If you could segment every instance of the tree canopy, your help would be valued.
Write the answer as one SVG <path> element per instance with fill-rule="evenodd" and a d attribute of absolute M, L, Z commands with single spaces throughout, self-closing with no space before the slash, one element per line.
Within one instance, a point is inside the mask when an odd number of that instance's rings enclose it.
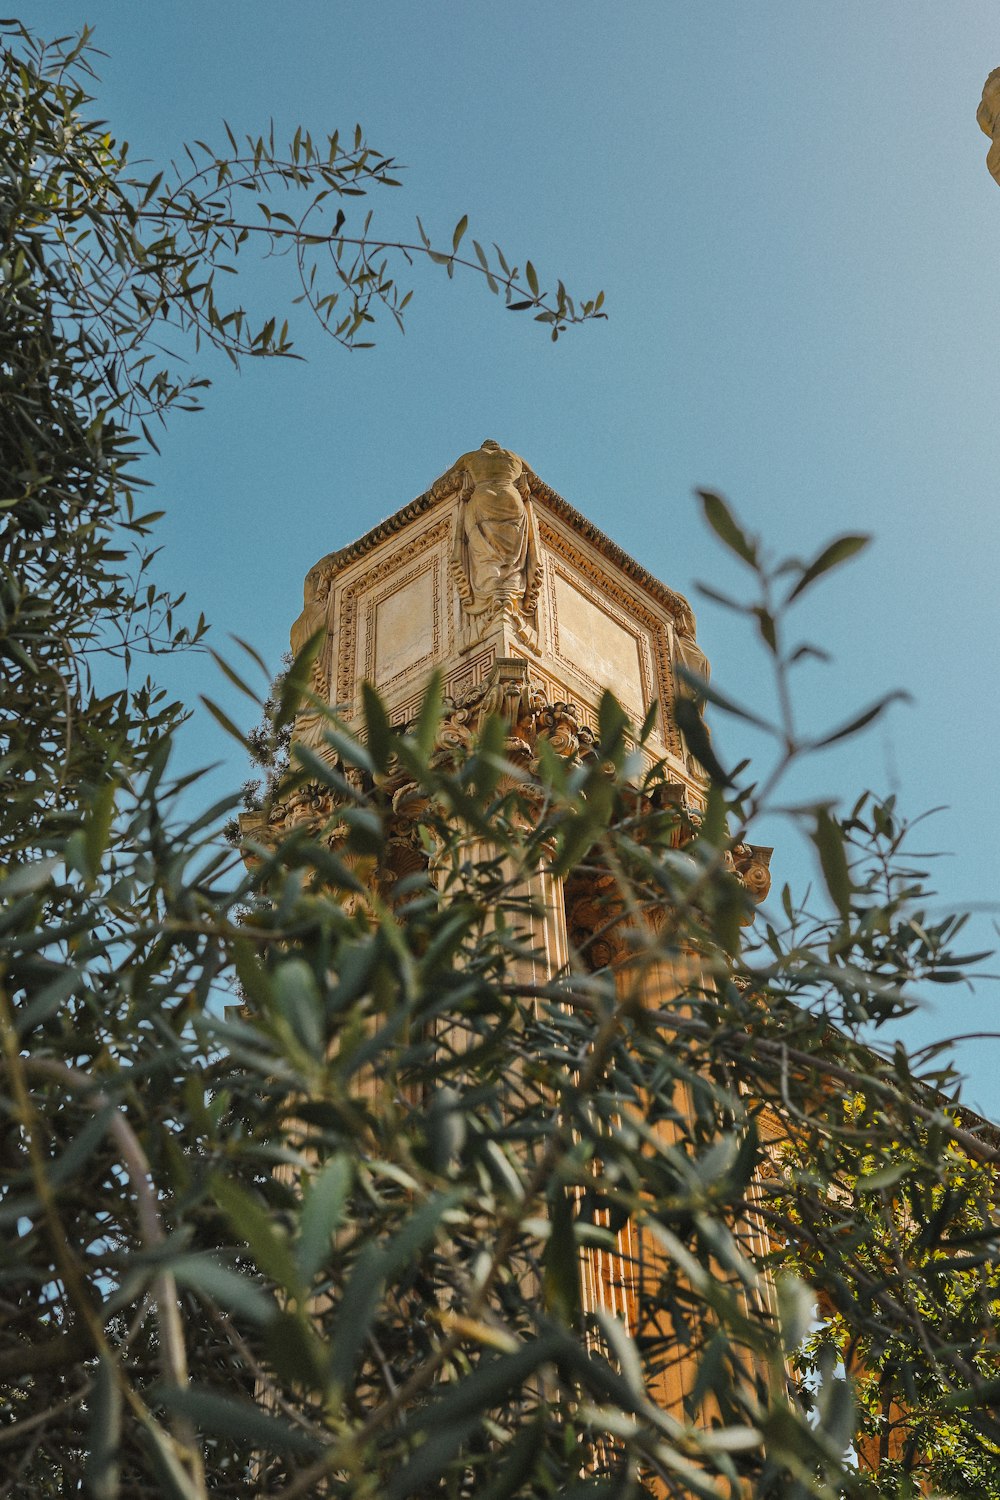
<path fill-rule="evenodd" d="M 359 1496 L 740 1496 L 998 1495 L 996 1133 L 964 1112 L 944 1053 L 914 1054 L 879 1037 L 933 983 L 955 983 L 978 956 L 958 952 L 962 918 L 930 916 L 925 872 L 908 854 L 907 823 L 891 798 L 781 810 L 784 776 L 804 756 L 871 723 L 881 704 L 809 736 L 794 721 L 793 669 L 808 653 L 786 629 L 798 599 L 864 544 L 842 536 L 806 562 L 771 559 L 717 494 L 701 496 L 708 525 L 746 566 L 751 592 L 740 608 L 771 654 L 781 708 L 770 767 L 723 767 L 693 701 L 681 703 L 682 728 L 705 771 L 705 808 L 685 808 L 610 695 L 596 732 L 528 710 L 516 722 L 486 713 L 460 741 L 434 683 L 415 722 L 395 729 L 370 693 L 361 738 L 328 714 L 324 755 L 299 749 L 263 807 L 246 869 L 220 832 L 239 795 L 193 813 L 192 789 L 170 774 L 170 735 L 183 709 L 114 675 L 141 652 L 181 648 L 204 635 L 149 578 L 155 513 L 141 509 L 140 433 L 197 401 L 201 383 L 155 355 L 165 328 L 244 357 L 290 351 L 283 317 L 252 324 L 218 274 L 256 243 L 290 246 L 300 295 L 341 342 L 364 341 L 376 311 L 405 314 L 389 253 L 457 265 L 466 225 L 460 220 L 450 247 L 381 245 L 347 201 L 393 182 L 393 161 L 352 136 L 193 147 L 184 171 L 139 181 L 102 123 L 89 121 L 86 39 L 46 47 L 8 25 L 3 56 L 2 505 L 3 800 L 0 804 L 0 1100 L 3 1110 L 2 1494 Z M 776 808 L 814 846 L 826 889 L 806 908 L 789 891 L 757 922 L 737 864 L 755 819 Z M 589 912 L 559 973 L 538 975 L 527 920 L 554 878 L 585 888 Z M 520 273 L 474 247 L 473 269 L 554 334 L 600 312 L 600 300 L 543 299 L 533 266 Z M 583 1267 L 628 1244 L 629 1321 L 584 1297 Z M 269 715 L 277 742 L 307 694 L 309 647 L 293 663 Z M 691 686 L 717 713 L 761 718 L 700 680 Z M 289 828 L 280 807 L 297 796 L 312 812 Z M 681 1356 L 694 1380 L 667 1396 Z"/>

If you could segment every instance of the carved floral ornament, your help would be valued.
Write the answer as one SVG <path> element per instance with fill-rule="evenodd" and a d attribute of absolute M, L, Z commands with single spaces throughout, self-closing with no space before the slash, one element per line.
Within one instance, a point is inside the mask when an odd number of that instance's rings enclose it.
<path fill-rule="evenodd" d="M 530 804 L 533 778 L 539 769 L 539 741 L 568 762 L 583 762 L 596 756 L 596 737 L 573 702 L 553 701 L 529 676 L 529 663 L 513 657 L 498 660 L 488 678 L 459 695 L 445 700 L 430 763 L 441 768 L 453 768 L 468 753 L 487 718 L 494 714 L 507 722 L 504 752 L 516 771 L 498 782 L 497 792 L 517 789 Z M 426 865 L 428 855 L 422 831 L 429 805 L 428 795 L 398 763 L 392 764 L 375 782 L 390 801 L 392 812 L 386 839 L 386 868 L 376 872 L 374 860 L 348 857 L 343 848 L 349 831 L 339 812 L 347 800 L 319 783 L 306 783 L 274 802 L 267 817 L 249 816 L 243 822 L 244 837 L 269 844 L 303 825 L 349 862 L 361 879 L 390 883 Z M 566 881 L 567 913 L 573 932 L 602 930 L 602 940 L 591 946 L 591 961 L 616 962 L 629 952 L 627 922 L 614 911 L 613 879 L 576 881 L 571 874 Z M 764 901 L 770 888 L 770 848 L 740 842 L 724 855 L 725 864 L 755 905 Z M 682 783 L 665 783 L 653 793 L 659 804 L 676 806 L 680 814 L 674 842 L 681 848 L 696 835 L 699 818 Z M 341 766 L 341 773 L 360 786 L 360 772 Z M 754 920 L 748 911 L 744 926 Z"/>

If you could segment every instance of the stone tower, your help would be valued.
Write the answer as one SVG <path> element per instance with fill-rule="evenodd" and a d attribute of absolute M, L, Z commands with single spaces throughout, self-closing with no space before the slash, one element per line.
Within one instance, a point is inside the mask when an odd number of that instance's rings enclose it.
<path fill-rule="evenodd" d="M 444 695 L 443 735 L 454 745 L 468 742 L 487 712 L 499 712 L 511 722 L 510 746 L 543 734 L 558 754 L 574 756 L 595 734 L 604 691 L 612 690 L 635 725 L 652 722 L 644 753 L 666 765 L 665 794 L 696 818 L 704 802 L 705 781 L 677 726 L 676 702 L 692 690 L 679 668 L 707 678 L 708 664 L 696 641 L 694 616 L 687 600 L 654 578 L 536 476 L 520 457 L 489 440 L 457 460 L 429 489 L 359 539 L 321 559 L 306 576 L 303 611 L 291 631 L 293 651 L 320 633 L 312 693 L 355 729 L 363 729 L 362 689 L 367 682 L 380 694 L 392 723 L 402 725 L 417 717 L 430 673 L 440 673 Z M 529 881 L 535 912 L 531 941 L 534 980 L 544 982 L 566 965 L 571 941 L 603 934 L 588 946 L 588 962 L 620 972 L 629 945 L 611 924 L 593 884 L 538 871 Z M 614 1312 L 634 1334 L 638 1330 L 642 1267 L 651 1255 L 628 1226 L 619 1236 L 618 1251 L 585 1251 L 581 1277 L 584 1305 Z M 769 850 L 745 845 L 734 849 L 732 869 L 757 902 L 767 893 Z M 275 806 L 271 821 L 283 827 L 324 816 L 323 794 L 306 786 Z M 654 1394 L 662 1407 L 678 1411 L 693 1375 L 679 1364 L 662 1372 Z M 645 968 L 641 981 L 652 1005 L 677 991 L 678 975 L 665 961 Z M 320 756 L 327 754 L 323 715 L 307 708 L 296 720 L 294 738 Z M 402 874 L 427 855 L 404 830 L 395 840 Z M 243 831 L 253 839 L 264 832 L 250 815 Z"/>
<path fill-rule="evenodd" d="M 439 671 L 450 704 L 468 704 L 502 681 L 522 682 L 552 703 L 573 705 L 581 724 L 594 727 L 601 695 L 610 688 L 637 725 L 658 705 L 650 751 L 666 758 L 672 775 L 698 805 L 703 784 L 677 729 L 674 708 L 678 693 L 686 691 L 677 674 L 678 666 L 707 675 L 707 661 L 696 644 L 694 618 L 687 600 L 655 579 L 537 477 L 518 456 L 489 441 L 461 457 L 429 490 L 353 543 L 321 559 L 306 576 L 304 608 L 291 633 L 294 650 L 319 629 L 325 634 L 314 674 L 314 690 L 349 722 L 357 722 L 362 682 L 370 682 L 382 696 L 393 722 L 402 723 L 416 714 L 430 672 Z M 318 744 L 322 735 L 306 714 L 297 727 L 297 739 Z"/>

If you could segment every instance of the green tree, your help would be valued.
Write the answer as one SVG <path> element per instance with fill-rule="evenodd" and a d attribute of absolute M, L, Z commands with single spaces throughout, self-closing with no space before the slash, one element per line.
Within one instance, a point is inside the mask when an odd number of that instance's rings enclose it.
<path fill-rule="evenodd" d="M 697 816 L 680 807 L 610 696 L 597 735 L 527 708 L 515 724 L 487 715 L 460 744 L 433 683 L 416 722 L 395 730 L 369 694 L 363 743 L 329 715 L 324 755 L 298 750 L 261 812 L 246 871 L 219 832 L 237 797 L 192 817 L 190 793 L 169 775 L 169 735 L 179 713 L 149 686 L 110 693 L 90 661 L 185 643 L 171 600 L 146 584 L 149 516 L 138 513 L 135 424 L 197 400 L 197 386 L 151 361 L 149 335 L 164 322 L 244 355 L 288 350 L 285 332 L 218 304 L 214 272 L 258 233 L 232 213 L 228 187 L 241 175 L 258 196 L 290 185 L 334 211 L 322 246 L 312 217 L 272 215 L 261 232 L 331 256 L 338 305 L 304 273 L 313 306 L 341 339 L 358 338 L 376 307 L 404 311 L 364 231 L 348 242 L 341 201 L 385 180 L 389 159 L 300 137 L 280 160 L 269 140 L 195 158 L 188 182 L 133 182 L 103 126 L 86 124 L 85 51 L 9 33 L 4 59 L 3 497 L 4 802 L 0 803 L 3 1307 L 1 1435 L 9 1494 L 372 1496 L 900 1496 L 925 1479 L 949 1495 L 997 1495 L 996 1139 L 962 1116 L 950 1067 L 878 1040 L 930 982 L 953 982 L 976 956 L 955 953 L 961 919 L 931 921 L 896 808 L 867 798 L 840 822 L 826 802 L 786 815 L 815 848 L 827 890 L 818 915 L 782 895 L 783 916 L 747 929 L 753 906 L 734 869 L 752 822 L 777 804 L 786 771 L 814 749 L 865 727 L 884 704 L 817 735 L 798 729 L 788 682 L 803 649 L 784 645 L 787 615 L 804 592 L 864 543 L 841 537 L 812 561 L 771 564 L 717 495 L 702 496 L 708 523 L 746 565 L 755 590 L 743 609 L 774 665 L 780 706 L 773 763 L 755 776 L 722 767 L 693 703 L 681 705 L 684 732 L 706 769 L 707 807 Z M 588 884 L 597 917 L 562 973 L 533 979 L 524 934 L 540 871 Z M 580 1258 L 628 1231 L 644 1251 L 634 1326 L 582 1310 Z M 500 261 L 482 270 L 559 331 L 577 314 L 561 290 L 545 305 L 529 268 L 523 297 Z M 269 719 L 278 744 L 309 681 L 308 647 L 290 667 Z M 658 1374 L 682 1350 L 697 1371 L 684 1408 L 657 1405 Z M 849 1451 L 885 1423 L 906 1425 L 879 1468 L 857 1466 Z M 666 961 L 679 978 L 677 993 L 652 995 L 647 976 Z M 722 714 L 755 716 L 700 681 L 694 688 Z M 279 808 L 297 797 L 313 811 L 286 833 Z M 122 571 L 123 542 L 140 548 L 134 578 Z"/>

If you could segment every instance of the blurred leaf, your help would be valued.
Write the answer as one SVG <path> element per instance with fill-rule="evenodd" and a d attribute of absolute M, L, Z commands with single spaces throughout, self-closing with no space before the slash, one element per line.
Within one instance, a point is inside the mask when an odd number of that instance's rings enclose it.
<path fill-rule="evenodd" d="M 525 1424 L 502 1451 L 502 1459 L 499 1469 L 494 1476 L 477 1494 L 477 1500 L 510 1500 L 533 1473 L 544 1452 L 544 1413 Z"/>
<path fill-rule="evenodd" d="M 33 860 L 8 872 L 0 882 L 0 900 L 8 900 L 42 889 L 50 880 L 62 861 L 60 857 L 48 857 Z"/>
<path fill-rule="evenodd" d="M 790 603 L 798 597 L 819 577 L 863 550 L 871 540 L 871 536 L 864 534 L 846 534 L 830 542 L 805 569 L 787 596 L 786 603 Z"/>
<path fill-rule="evenodd" d="M 914 1163 L 906 1161 L 898 1161 L 887 1165 L 874 1171 L 864 1174 L 858 1178 L 856 1186 L 857 1192 L 862 1194 L 880 1192 L 893 1187 L 914 1170 Z"/>
<path fill-rule="evenodd" d="M 187 1255 L 171 1263 L 170 1268 L 178 1285 L 202 1293 L 223 1308 L 239 1314 L 254 1323 L 264 1325 L 274 1316 L 276 1309 L 274 1302 L 248 1275 L 225 1265 L 211 1254 Z"/>
<path fill-rule="evenodd" d="M 120 1471 L 119 1454 L 121 1435 L 121 1398 L 115 1369 L 104 1352 L 98 1356 L 88 1403 L 87 1445 L 88 1449 L 85 1476 L 87 1490 L 94 1500 L 117 1500 L 120 1490 Z"/>
<path fill-rule="evenodd" d="M 725 545 L 751 567 L 757 567 L 757 547 L 739 526 L 724 499 L 716 492 L 705 490 L 696 490 L 707 523 Z"/>
<path fill-rule="evenodd" d="M 342 1220 L 353 1177 L 353 1171 L 349 1157 L 342 1153 L 333 1156 L 310 1182 L 304 1197 L 296 1254 L 303 1284 L 309 1285 L 328 1259 L 332 1250 L 331 1240 Z"/>
<path fill-rule="evenodd" d="M 817 1312 L 815 1297 L 806 1285 L 795 1275 L 785 1272 L 777 1277 L 776 1288 L 778 1304 L 778 1315 L 784 1352 L 787 1357 L 797 1350 L 816 1321 Z"/>
<path fill-rule="evenodd" d="M 317 630 L 301 647 L 283 677 L 274 719 L 275 727 L 290 724 L 303 705 L 311 677 L 312 667 L 322 646 L 324 635 L 323 630 Z"/>
<path fill-rule="evenodd" d="M 309 966 L 303 959 L 289 958 L 278 964 L 270 977 L 274 999 L 277 1009 L 287 1022 L 296 1038 L 310 1055 L 318 1059 L 324 1055 L 326 1044 L 322 1003 L 314 976 Z"/>
<path fill-rule="evenodd" d="M 269 1414 L 255 1403 L 222 1395 L 205 1386 L 192 1385 L 183 1389 L 161 1385 L 157 1392 L 158 1398 L 169 1411 L 188 1419 L 202 1432 L 231 1439 L 249 1453 L 256 1449 L 271 1453 L 284 1453 L 313 1456 L 322 1451 L 323 1443 L 315 1436 L 292 1425 L 284 1418 Z"/>
<path fill-rule="evenodd" d="M 239 1185 L 217 1175 L 212 1181 L 212 1193 L 234 1228 L 247 1245 L 261 1271 L 289 1293 L 294 1295 L 300 1290 L 300 1281 L 297 1268 L 285 1233 L 279 1229 L 264 1206 Z"/>
<path fill-rule="evenodd" d="M 909 694 L 901 691 L 894 691 L 839 727 L 812 743 L 811 748 L 816 749 L 824 748 L 859 731 L 877 719 L 892 702 L 899 701 L 911 701 Z"/>
<path fill-rule="evenodd" d="M 851 901 L 853 889 L 846 856 L 844 837 L 839 825 L 826 808 L 820 807 L 815 810 L 815 825 L 813 837 L 827 889 L 838 911 L 845 922 L 850 918 Z"/>
<path fill-rule="evenodd" d="M 676 720 L 692 754 L 712 781 L 724 787 L 733 786 L 732 778 L 725 771 L 717 759 L 706 727 L 697 707 L 690 699 L 680 697 L 675 706 Z"/>
<path fill-rule="evenodd" d="M 543 1270 L 542 1287 L 545 1306 L 551 1314 L 569 1327 L 577 1327 L 581 1310 L 580 1267 L 580 1254 L 574 1231 L 574 1206 L 568 1191 L 556 1184 L 549 1200 L 550 1229 L 543 1255 Z"/>
<path fill-rule="evenodd" d="M 376 771 L 384 773 L 387 769 L 393 746 L 393 734 L 380 697 L 369 682 L 363 682 L 361 691 L 367 736 L 367 745 Z"/>

